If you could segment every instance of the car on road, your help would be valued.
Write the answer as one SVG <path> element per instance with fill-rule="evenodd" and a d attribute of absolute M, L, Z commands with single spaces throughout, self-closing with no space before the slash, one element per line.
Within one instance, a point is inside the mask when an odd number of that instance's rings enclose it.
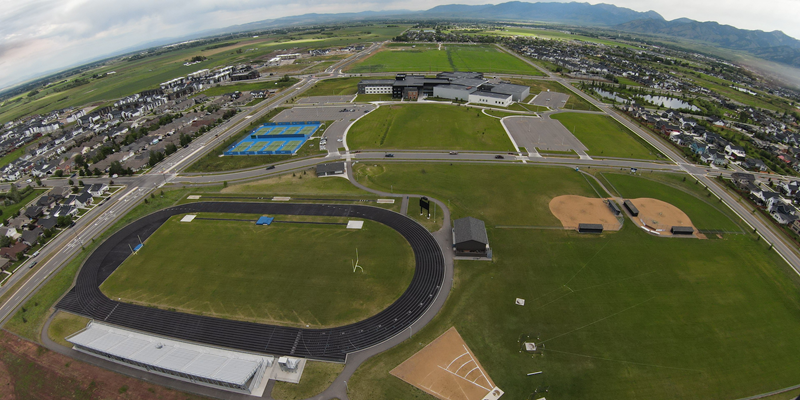
<path fill-rule="evenodd" d="M 452 155 L 458 155 L 458 152 L 456 151 L 450 151 L 449 154 Z"/>
<path fill-rule="evenodd" d="M 35 261 L 29 265 L 29 269 L 31 269 L 36 265 L 38 264 L 38 261 Z"/>
<path fill-rule="evenodd" d="M 386 152 L 385 157 L 394 157 L 394 154 L 392 153 L 387 153 Z"/>
<path fill-rule="evenodd" d="M 504 159 L 504 156 L 502 155 L 497 155 L 493 158 L 498 159 Z"/>
<path fill-rule="evenodd" d="M 266 166 L 266 170 L 270 170 L 275 169 L 275 165 L 271 165 L 267 167 Z"/>
<path fill-rule="evenodd" d="M 344 139 L 341 138 L 337 139 L 337 142 L 342 142 L 343 140 Z"/>

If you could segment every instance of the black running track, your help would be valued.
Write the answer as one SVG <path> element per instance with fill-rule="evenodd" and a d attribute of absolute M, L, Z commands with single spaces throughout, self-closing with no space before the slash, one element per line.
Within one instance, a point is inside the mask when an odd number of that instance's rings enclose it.
<path fill-rule="evenodd" d="M 110 237 L 86 260 L 76 280 L 76 284 L 58 304 L 57 308 L 123 327 L 172 338 L 245 351 L 275 355 L 284 355 L 331 361 L 344 361 L 347 354 L 374 346 L 404 331 L 423 315 L 433 302 L 443 283 L 445 267 L 442 251 L 433 237 L 425 228 L 407 217 L 381 208 L 359 205 L 211 202 L 198 202 L 165 209 L 135 221 Z M 100 292 L 99 286 L 131 253 L 130 247 L 147 238 L 173 215 L 199 212 L 331 216 L 369 219 L 386 225 L 398 231 L 409 242 L 415 255 L 416 269 L 410 285 L 397 301 L 379 313 L 362 321 L 344 326 L 327 329 L 303 329 L 222 319 L 170 311 L 113 301 Z M 291 288 L 287 288 L 285 293 L 275 293 L 276 296 L 292 296 Z"/>

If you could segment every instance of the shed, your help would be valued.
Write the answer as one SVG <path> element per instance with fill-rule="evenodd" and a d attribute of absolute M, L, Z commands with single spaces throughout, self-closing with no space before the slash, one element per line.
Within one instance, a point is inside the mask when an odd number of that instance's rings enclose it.
<path fill-rule="evenodd" d="M 603 226 L 602 224 L 598 224 L 580 223 L 578 227 L 578 232 L 581 233 L 598 233 L 598 234 L 603 232 Z"/>
<path fill-rule="evenodd" d="M 469 217 L 454 220 L 453 235 L 453 248 L 457 256 L 477 256 L 484 257 L 488 255 L 489 249 L 489 244 L 484 222 L 475 218 Z"/>
<path fill-rule="evenodd" d="M 345 173 L 345 162 L 334 162 L 330 163 L 320 164 L 316 166 L 316 175 L 319 177 L 325 176 L 342 175 Z"/>
<path fill-rule="evenodd" d="M 638 210 L 633 203 L 629 200 L 624 200 L 623 205 L 628 211 L 631 215 L 636 216 L 640 215 Z"/>
<path fill-rule="evenodd" d="M 671 229 L 671 233 L 674 235 L 690 235 L 694 233 L 694 228 L 690 226 L 672 226 Z"/>

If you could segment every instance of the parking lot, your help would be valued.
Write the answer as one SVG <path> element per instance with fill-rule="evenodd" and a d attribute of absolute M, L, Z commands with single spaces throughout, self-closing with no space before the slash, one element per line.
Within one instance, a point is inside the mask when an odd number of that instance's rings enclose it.
<path fill-rule="evenodd" d="M 545 151 L 556 151 L 560 152 L 575 151 L 578 155 L 585 156 L 587 148 L 566 128 L 558 121 L 547 118 L 525 117 L 509 117 L 503 119 L 502 123 L 514 139 L 519 147 L 525 147 L 529 153 L 534 153 L 537 149 Z"/>
<path fill-rule="evenodd" d="M 538 94 L 531 104 L 535 105 L 540 106 L 548 107 L 552 109 L 559 109 L 564 107 L 566 103 L 570 96 L 564 93 L 544 91 Z"/>

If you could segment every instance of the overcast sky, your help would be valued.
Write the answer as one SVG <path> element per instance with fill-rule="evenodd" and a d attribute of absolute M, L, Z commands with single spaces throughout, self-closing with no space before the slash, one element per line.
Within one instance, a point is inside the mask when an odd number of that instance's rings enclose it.
<path fill-rule="evenodd" d="M 168 37 L 179 37 L 203 30 L 268 19 L 308 13 L 332 13 L 398 9 L 421 10 L 444 4 L 487 4 L 486 0 L 416 0 L 394 1 L 358 0 L 294 0 L 238 0 L 234 3 L 204 0 L 140 0 L 128 1 L 96 0 L 0 0 L 0 80 L 0 89 L 45 73 L 136 45 Z M 700 21 L 715 21 L 745 29 L 780 30 L 793 37 L 800 38 L 800 25 L 797 20 L 800 15 L 800 0 L 772 0 L 760 3 L 750 0 L 622 0 L 609 0 L 603 2 L 640 11 L 654 10 L 669 20 L 685 16 Z M 496 4 L 504 1 L 489 1 Z M 594 5 L 599 1 L 588 1 Z"/>

